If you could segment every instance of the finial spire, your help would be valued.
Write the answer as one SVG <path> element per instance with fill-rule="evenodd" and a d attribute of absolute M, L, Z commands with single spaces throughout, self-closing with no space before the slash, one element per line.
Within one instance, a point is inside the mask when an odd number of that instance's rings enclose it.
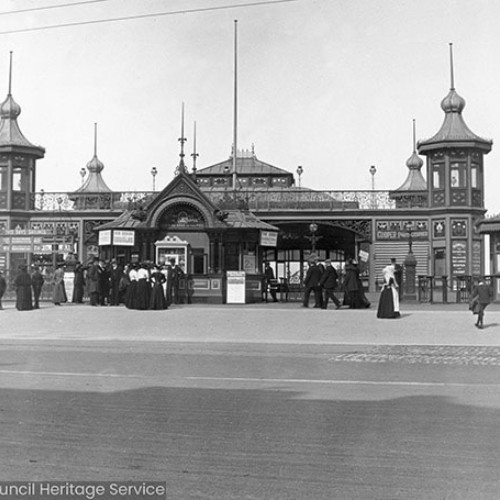
<path fill-rule="evenodd" d="M 454 76 L 453 57 L 453 43 L 449 43 L 450 59 L 450 69 L 451 85 L 450 90 L 455 90 L 454 81 Z"/>
<path fill-rule="evenodd" d="M 177 168 L 176 169 L 176 175 L 182 171 L 182 172 L 186 173 L 186 167 L 184 161 L 184 155 L 185 157 L 184 148 L 184 144 L 187 140 L 184 136 L 184 102 L 182 103 L 181 114 L 181 136 L 178 140 L 181 144 L 180 155 L 179 153 L 180 159 L 179 164 Z"/>
<path fill-rule="evenodd" d="M 196 121 L 194 121 L 193 141 L 193 152 L 191 155 L 191 156 L 193 159 L 193 168 L 192 166 L 193 173 L 196 173 L 196 164 L 197 158 L 199 155 L 196 150 Z"/>
<path fill-rule="evenodd" d="M 8 95 L 11 95 L 12 85 L 12 71 L 13 55 L 13 51 L 10 51 L 10 55 L 9 72 L 9 82 Z"/>
<path fill-rule="evenodd" d="M 95 121 L 94 126 L 94 155 L 96 158 L 97 154 L 97 124 Z"/>
<path fill-rule="evenodd" d="M 416 150 L 416 121 L 417 120 L 413 119 L 413 151 L 415 154 Z"/>
<path fill-rule="evenodd" d="M 237 109 L 237 103 L 238 99 L 237 88 L 237 25 L 238 21 L 234 19 L 234 105 L 233 128 L 233 170 L 232 175 L 233 189 L 236 190 L 236 186 L 237 174 L 236 170 L 237 150 L 237 120 L 238 116 Z"/>

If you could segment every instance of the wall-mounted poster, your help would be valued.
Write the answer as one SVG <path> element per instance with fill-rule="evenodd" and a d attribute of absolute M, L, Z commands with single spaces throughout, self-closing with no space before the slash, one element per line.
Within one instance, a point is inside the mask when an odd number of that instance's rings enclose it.
<path fill-rule="evenodd" d="M 467 275 L 467 241 L 458 240 L 452 242 L 451 262 L 452 270 L 452 275 Z"/>
<path fill-rule="evenodd" d="M 433 221 L 433 237 L 436 238 L 444 238 L 446 234 L 446 231 L 445 220 L 435 220 L 437 221 Z"/>
<path fill-rule="evenodd" d="M 481 275 L 481 241 L 473 241 L 472 244 L 472 275 L 477 276 Z"/>

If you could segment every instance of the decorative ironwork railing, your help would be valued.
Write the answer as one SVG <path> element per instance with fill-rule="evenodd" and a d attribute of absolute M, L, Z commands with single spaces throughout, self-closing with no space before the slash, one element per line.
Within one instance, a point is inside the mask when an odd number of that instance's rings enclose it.
<path fill-rule="evenodd" d="M 235 192 L 220 190 L 204 190 L 205 194 L 216 204 L 223 202 L 229 196 L 245 202 L 251 210 L 295 210 L 299 209 L 306 210 L 352 210 L 358 209 L 362 210 L 375 209 L 384 210 L 396 208 L 396 201 L 390 198 L 388 191 L 324 191 L 298 190 L 240 190 Z"/>
<path fill-rule="evenodd" d="M 390 198 L 388 191 L 331 191 L 293 190 L 240 190 L 202 189 L 203 193 L 207 196 L 217 205 L 224 203 L 229 198 L 248 206 L 250 210 L 320 210 L 386 210 L 396 208 L 396 201 Z M 55 211 L 104 210 L 117 211 L 129 209 L 137 209 L 145 206 L 158 194 L 151 191 L 130 191 L 128 192 L 100 193 L 81 195 L 77 198 L 65 192 L 38 192 L 32 195 L 32 209 L 42 211 Z"/>

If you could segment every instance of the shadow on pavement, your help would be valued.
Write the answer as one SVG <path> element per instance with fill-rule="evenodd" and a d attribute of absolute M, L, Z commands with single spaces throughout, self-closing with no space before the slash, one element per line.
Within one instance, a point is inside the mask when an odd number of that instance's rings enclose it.
<path fill-rule="evenodd" d="M 374 401 L 319 400 L 301 399 L 302 393 L 276 390 L 242 390 L 150 387 L 144 389 L 106 393 L 0 389 L 1 438 L 0 480 L 60 480 L 64 481 L 101 480 L 161 480 L 167 483 L 169 499 L 306 499 L 311 500 L 395 498 L 432 500 L 445 498 L 498 499 L 498 471 L 500 467 L 500 410 L 455 404 L 447 397 L 414 396 Z"/>

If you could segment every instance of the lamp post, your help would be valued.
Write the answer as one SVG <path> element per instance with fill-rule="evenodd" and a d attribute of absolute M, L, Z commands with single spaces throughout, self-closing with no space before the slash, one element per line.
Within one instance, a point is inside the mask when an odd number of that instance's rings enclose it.
<path fill-rule="evenodd" d="M 296 172 L 298 176 L 298 180 L 299 190 L 301 187 L 301 176 L 303 173 L 303 167 L 299 165 L 297 168 Z"/>
<path fill-rule="evenodd" d="M 310 237 L 312 248 L 312 252 L 313 254 L 316 250 L 316 243 L 319 238 L 316 235 L 318 228 L 317 224 L 313 223 L 312 222 L 309 226 L 309 229 L 311 233 L 311 237 Z"/>
<path fill-rule="evenodd" d="M 371 191 L 372 189 L 371 197 L 371 208 L 376 208 L 375 189 L 375 175 L 377 170 L 375 166 L 371 165 L 369 171 L 371 175 Z"/>
<path fill-rule="evenodd" d="M 151 173 L 153 181 L 153 192 L 155 192 L 155 179 L 158 172 L 156 168 L 156 167 L 153 166 L 150 173 Z"/>
<path fill-rule="evenodd" d="M 376 167 L 373 165 L 371 165 L 369 171 L 372 177 L 371 186 L 372 191 L 374 191 L 375 187 L 375 175 L 377 171 Z"/>
<path fill-rule="evenodd" d="M 82 185 L 83 185 L 86 174 L 86 170 L 83 166 L 80 170 L 80 174 L 82 178 Z"/>

